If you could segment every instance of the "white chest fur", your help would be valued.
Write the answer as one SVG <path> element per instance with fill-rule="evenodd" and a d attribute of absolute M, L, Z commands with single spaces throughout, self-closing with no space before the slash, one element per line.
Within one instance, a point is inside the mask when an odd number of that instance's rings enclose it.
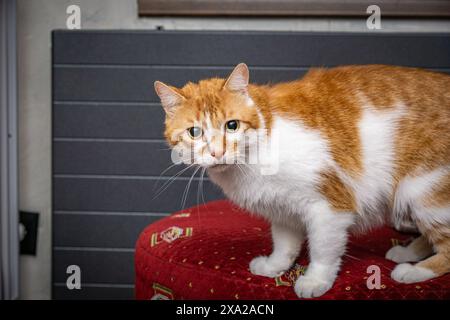
<path fill-rule="evenodd" d="M 318 132 L 306 128 L 298 121 L 275 118 L 271 136 L 271 153 L 275 152 L 275 156 L 270 157 L 272 171 L 271 169 L 268 175 L 261 164 L 241 165 L 240 168 L 232 167 L 223 172 L 208 171 L 210 178 L 223 189 L 224 193 L 234 202 L 241 206 L 272 220 L 278 218 L 283 219 L 292 215 L 300 216 L 304 208 L 309 202 L 321 199 L 315 187 L 319 179 L 319 173 L 332 163 L 326 142 Z M 266 144 L 260 148 L 268 148 Z"/>

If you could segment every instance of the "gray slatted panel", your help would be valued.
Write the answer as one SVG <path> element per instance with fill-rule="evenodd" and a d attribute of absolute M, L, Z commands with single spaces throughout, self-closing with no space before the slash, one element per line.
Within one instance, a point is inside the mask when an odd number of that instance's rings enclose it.
<path fill-rule="evenodd" d="M 77 248 L 63 248 L 55 247 L 53 252 L 55 256 L 53 262 L 54 277 L 53 280 L 58 283 L 66 282 L 67 276 L 66 271 L 67 265 L 77 265 L 81 268 L 82 282 L 82 288 L 84 283 L 97 283 L 120 284 L 132 284 L 134 281 L 134 253 L 131 249 L 127 250 L 123 249 L 109 250 L 92 249 L 84 250 Z"/>
<path fill-rule="evenodd" d="M 147 212 L 150 210 L 158 212 L 173 212 L 181 209 L 181 197 L 190 178 L 180 178 L 174 181 L 161 196 L 154 198 L 154 194 L 153 190 L 157 190 L 165 182 L 155 178 L 158 177 L 114 176 L 81 176 L 55 175 L 53 188 L 54 192 L 53 199 L 53 206 L 54 210 L 74 211 L 96 211 Z M 198 201 L 199 178 L 195 178 L 191 183 L 185 207 L 195 205 Z M 220 198 L 221 194 L 218 188 L 209 181 L 204 181 L 203 188 L 205 201 Z M 122 237 L 125 235 L 115 234 L 110 237 Z M 79 234 L 73 234 L 72 237 L 79 237 Z"/>
<path fill-rule="evenodd" d="M 376 34 L 216 32 L 84 31 L 56 31 L 53 35 L 53 155 L 54 177 L 53 189 L 54 225 L 54 238 L 53 294 L 55 298 L 71 299 L 76 298 L 133 298 L 133 246 L 139 232 L 149 223 L 167 213 L 180 209 L 180 199 L 187 181 L 187 175 L 177 180 L 158 198 L 152 199 L 154 190 L 161 186 L 175 170 L 159 178 L 161 171 L 169 165 L 169 154 L 163 140 L 163 114 L 152 86 L 154 80 L 161 80 L 176 85 L 209 77 L 227 75 L 234 65 L 242 61 L 250 63 L 252 80 L 259 83 L 295 79 L 303 75 L 309 66 L 379 63 L 422 67 L 449 72 L 450 41 L 448 35 L 430 34 L 400 35 Z M 85 285 L 81 291 L 67 290 L 64 286 L 66 276 L 65 269 L 70 263 L 82 266 L 82 280 Z M 197 192 L 199 180 L 195 178 L 187 199 L 186 207 L 202 201 Z M 220 191 L 205 180 L 204 190 L 206 201 L 222 196 Z"/>
<path fill-rule="evenodd" d="M 54 159 L 53 170 L 55 174 L 89 174 L 106 175 L 110 174 L 117 175 L 141 175 L 158 176 L 172 164 L 170 151 L 167 145 L 164 141 L 138 141 L 82 140 L 55 140 L 53 144 Z M 184 165 L 177 165 L 164 172 L 163 176 L 172 176 L 183 169 Z M 194 169 L 188 169 L 180 175 L 190 177 Z"/>
<path fill-rule="evenodd" d="M 95 247 L 118 248 L 133 248 L 139 234 L 143 227 L 167 215 L 163 213 L 127 213 L 105 212 L 65 212 L 57 211 L 53 217 L 54 235 L 54 240 L 59 246 L 76 247 Z M 73 234 L 82 234 L 82 236 L 74 237 Z M 110 235 L 123 235 L 121 236 L 112 236 Z"/>
<path fill-rule="evenodd" d="M 120 104 L 115 103 L 87 102 L 77 103 L 68 102 L 64 103 L 54 103 L 54 117 L 59 120 L 53 123 L 53 136 L 62 138 L 66 137 L 75 138 L 92 138 L 90 137 L 102 138 L 161 139 L 164 128 L 164 122 L 159 120 L 163 118 L 164 111 L 159 104 L 142 103 L 138 104 L 129 102 Z"/>

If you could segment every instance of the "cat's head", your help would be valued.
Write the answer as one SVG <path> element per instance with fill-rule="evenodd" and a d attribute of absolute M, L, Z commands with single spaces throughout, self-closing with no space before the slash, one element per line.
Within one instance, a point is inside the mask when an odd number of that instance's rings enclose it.
<path fill-rule="evenodd" d="M 195 163 L 201 166 L 217 170 L 223 170 L 233 163 L 242 163 L 246 161 L 246 152 L 254 141 L 253 135 L 259 130 L 263 129 L 264 121 L 258 109 L 249 94 L 249 71 L 247 66 L 242 63 L 235 67 L 228 79 L 213 78 L 194 83 L 189 82 L 183 88 L 176 88 L 157 81 L 155 83 L 155 90 L 161 100 L 162 105 L 166 113 L 165 128 L 165 136 L 169 144 L 173 148 L 172 157 L 174 161 L 174 153 L 180 161 L 189 164 Z"/>

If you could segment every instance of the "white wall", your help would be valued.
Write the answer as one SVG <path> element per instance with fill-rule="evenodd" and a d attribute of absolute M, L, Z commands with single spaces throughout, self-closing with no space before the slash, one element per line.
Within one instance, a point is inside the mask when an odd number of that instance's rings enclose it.
<path fill-rule="evenodd" d="M 166 29 L 200 29 L 257 30 L 318 31 L 344 31 L 373 32 L 366 28 L 365 19 L 345 19 L 291 18 L 287 19 L 275 18 L 270 19 L 220 18 L 152 18 L 138 19 L 136 0 L 18 0 L 18 43 L 19 111 L 19 143 L 20 209 L 41 212 L 41 218 L 39 230 L 37 257 L 23 256 L 21 260 L 21 296 L 25 299 L 46 299 L 50 297 L 51 274 L 51 115 L 51 65 L 50 32 L 54 29 L 65 29 L 66 17 L 66 7 L 71 4 L 78 4 L 81 9 L 81 29 L 153 29 L 157 26 L 162 26 Z M 382 19 L 382 32 L 450 32 L 450 21 L 406 20 L 396 20 Z"/>

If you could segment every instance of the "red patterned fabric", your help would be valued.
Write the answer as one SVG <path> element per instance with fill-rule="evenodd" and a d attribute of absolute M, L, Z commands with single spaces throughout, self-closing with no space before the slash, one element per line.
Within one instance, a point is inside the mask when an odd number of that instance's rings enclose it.
<path fill-rule="evenodd" d="M 303 272 L 308 263 L 306 250 L 301 254 L 295 266 L 281 277 L 274 279 L 252 275 L 248 268 L 249 263 L 255 256 L 270 254 L 272 245 L 269 225 L 264 221 L 237 208 L 227 201 L 216 201 L 173 214 L 148 226 L 141 234 L 136 245 L 135 265 L 136 275 L 136 299 L 298 299 L 294 292 L 292 285 L 296 278 Z M 319 299 L 450 299 L 450 275 L 420 283 L 407 285 L 394 282 L 390 277 L 390 272 L 396 264 L 384 258 L 385 253 L 393 244 L 406 243 L 412 236 L 398 233 L 388 228 L 383 228 L 364 236 L 351 238 L 341 271 L 332 289 Z M 381 288 L 369 290 L 367 286 L 367 278 L 372 274 L 366 273 L 369 265 L 379 266 L 381 270 Z"/>

